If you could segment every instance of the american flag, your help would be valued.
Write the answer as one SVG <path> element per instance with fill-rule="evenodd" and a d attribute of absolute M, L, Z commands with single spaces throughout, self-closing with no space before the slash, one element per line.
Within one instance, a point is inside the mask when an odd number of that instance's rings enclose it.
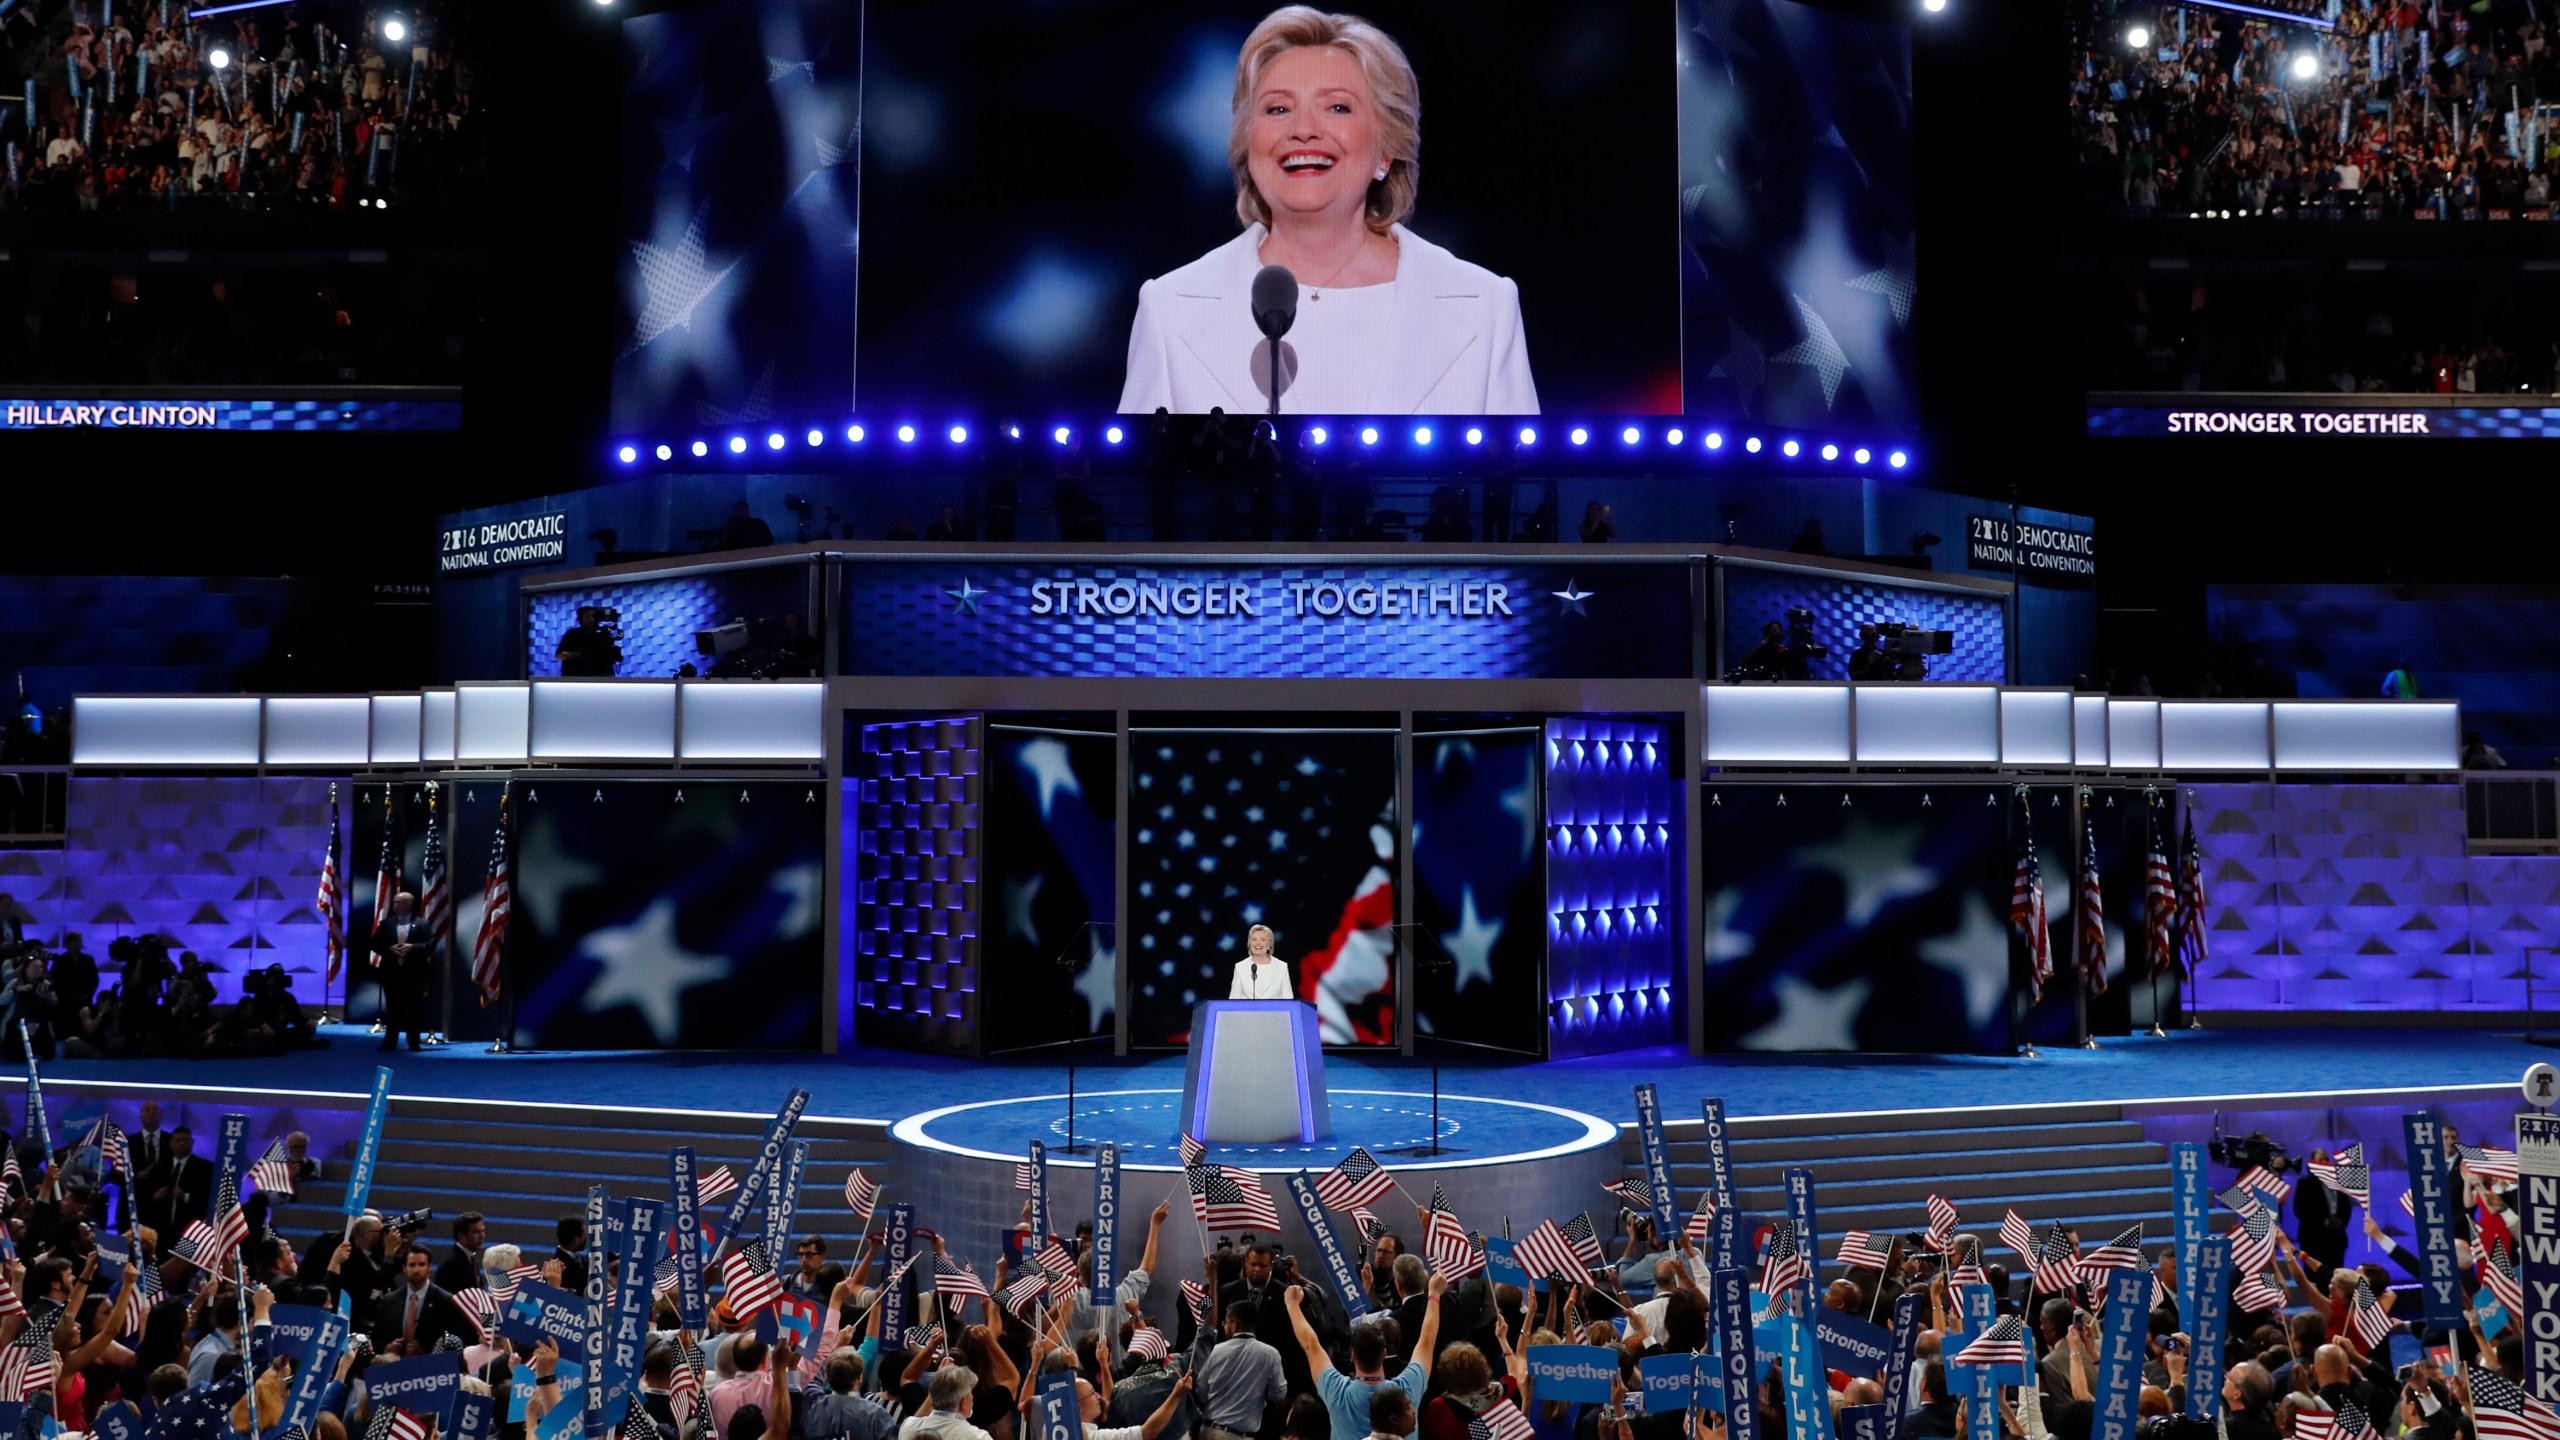
<path fill-rule="evenodd" d="M 2378 1435 L 2367 1412 L 2353 1401 L 2342 1401 L 2337 1407 L 2324 1440 L 2378 1440 Z"/>
<path fill-rule="evenodd" d="M 721 1265 L 724 1298 L 731 1315 L 740 1322 L 751 1320 L 775 1303 L 783 1292 L 762 1241 L 750 1241 L 725 1258 Z"/>
<path fill-rule="evenodd" d="M 1601 1188 L 1618 1200 L 1627 1210 L 1640 1214 L 1649 1212 L 1652 1204 L 1649 1188 L 1640 1180 L 1621 1178 L 1604 1182 Z"/>
<path fill-rule="evenodd" d="M 2367 1351 L 2373 1351 L 2383 1344 L 2397 1327 L 2379 1301 L 2367 1281 L 2359 1278 L 2350 1310 L 2348 1333 Z"/>
<path fill-rule="evenodd" d="M 2241 1174 L 2237 1182 L 2239 1187 L 2266 1196 L 2270 1204 L 2280 1206 L 2292 1193 L 2292 1185 L 2264 1166 L 2253 1165 Z"/>
<path fill-rule="evenodd" d="M 1034 1265 L 1003 1287 L 995 1297 L 999 1305 L 1010 1313 L 1029 1324 L 1056 1277 Z"/>
<path fill-rule="evenodd" d="M 1847 1268 L 1884 1270 L 1888 1262 L 1888 1255 L 1874 1246 L 1869 1232 L 1862 1230 L 1844 1232 L 1835 1257 L 1838 1263 Z"/>
<path fill-rule="evenodd" d="M 2031 1225 L 2012 1208 L 2006 1212 L 1997 1232 L 2001 1244 L 2023 1259 L 2033 1256 L 2036 1248 L 2034 1231 Z"/>
<path fill-rule="evenodd" d="M 2009 923 L 2025 945 L 2030 959 L 2031 998 L 2040 1000 L 2045 984 L 2053 975 L 2053 956 L 2043 883 L 2035 849 L 2032 815 L 2021 788 L 2021 841 L 2014 878 Z"/>
<path fill-rule="evenodd" d="M 2058 1222 L 2047 1228 L 2031 1255 L 2030 1263 L 2033 1276 L 2033 1289 L 2038 1293 L 2055 1293 L 2067 1291 L 2081 1279 L 2076 1243 Z"/>
<path fill-rule="evenodd" d="M 1150 1363 L 1164 1358 L 1169 1348 L 1168 1338 L 1162 1332 L 1151 1327 L 1141 1327 L 1132 1333 L 1128 1351 L 1129 1357 L 1142 1363 Z"/>
<path fill-rule="evenodd" d="M 2233 1306 L 2242 1313 L 2262 1313 L 2282 1310 L 2285 1306 L 2285 1294 L 2272 1273 L 2263 1271 L 2245 1276 L 2234 1289 Z"/>
<path fill-rule="evenodd" d="M 1781 1217 L 1774 1221 L 1763 1261 L 1759 1289 L 1775 1302 L 1782 1302 L 1784 1297 L 1802 1287 L 1809 1277 L 1809 1270 L 1798 1245 L 1793 1217 Z"/>
<path fill-rule="evenodd" d="M 687 1332 L 679 1331 L 677 1339 L 677 1362 L 670 1388 L 670 1407 L 681 1431 L 688 1430 L 691 1420 L 703 1402 L 705 1361 L 698 1344 Z"/>
<path fill-rule="evenodd" d="M 1981 1248 L 1978 1240 L 1970 1240 L 1964 1246 L 1962 1255 L 1956 1258 L 1950 1270 L 1949 1280 L 1951 1285 L 1988 1285 L 1990 1280 L 1981 1260 Z"/>
<path fill-rule="evenodd" d="M 2175 972 L 2176 956 L 2173 933 L 2176 909 L 2175 882 L 2160 830 L 2156 804 L 2147 818 L 2146 859 L 2144 873 L 2144 945 L 2145 973 L 2154 979 Z"/>
<path fill-rule="evenodd" d="M 2078 938 L 2079 962 L 2089 994 L 2104 994 L 2107 986 L 2103 892 L 2094 837 L 2094 820 L 2084 820 L 2084 836 L 2078 893 L 2075 907 Z"/>
<path fill-rule="evenodd" d="M 1186 1168 L 1201 1164 L 1206 1160 L 1208 1152 L 1206 1145 L 1186 1132 L 1179 1135 L 1178 1149 L 1182 1163 Z"/>
<path fill-rule="evenodd" d="M 2306 1173 L 2359 1204 L 2369 1205 L 2370 1178 L 2361 1141 L 2333 1151 L 2332 1158 L 2325 1161 L 2315 1160 L 2306 1162 Z"/>
<path fill-rule="evenodd" d="M 44 1348 L 44 1353 L 39 1357 L 36 1347 L 19 1342 L 0 1348 L 0 1402 L 24 1402 L 32 1395 L 51 1390 L 53 1359 L 49 1342 Z"/>
<path fill-rule="evenodd" d="M 2208 922 L 2202 875 L 2201 852 L 2190 807 L 2185 817 L 2178 871 L 2175 904 L 2175 944 L 2172 951 L 2173 963 L 2182 977 L 2192 978 L 2209 955 L 2207 934 Z"/>
<path fill-rule="evenodd" d="M 1351 1217 L 1364 1242 L 1372 1245 L 1389 1232 L 1390 1227 L 1373 1212 L 1363 1207 L 1354 1206 L 1351 1210 Z"/>
<path fill-rule="evenodd" d="M 2524 1316 L 2524 1295 L 2512 1252 L 2502 1239 L 2493 1244 L 2481 1263 L 2481 1280 L 2507 1312 L 2511 1324 L 2521 1326 Z"/>
<path fill-rule="evenodd" d="M 2295 1440 L 2333 1440 L 2338 1417 L 2333 1411 L 2297 1410 L 2295 1422 Z"/>
<path fill-rule="evenodd" d="M 219 1273 L 222 1257 L 222 1250 L 217 1232 L 210 1223 L 203 1221 L 189 1221 L 170 1249 L 177 1257 L 211 1273 Z"/>
<path fill-rule="evenodd" d="M 496 1284 L 490 1287 L 493 1297 L 501 1303 L 511 1300 L 522 1284 L 529 1280 L 539 1280 L 542 1268 L 537 1264 L 521 1264 L 509 1268 L 499 1277 Z M 660 1263 L 662 1271 L 675 1260 L 671 1256 Z"/>
<path fill-rule="evenodd" d="M 1376 1203 L 1394 1189 L 1393 1177 L 1362 1147 L 1355 1147 L 1351 1152 L 1317 1179 L 1315 1188 L 1322 1203 L 1335 1210 L 1344 1211 Z"/>
<path fill-rule="evenodd" d="M 509 862 L 509 830 L 506 801 L 502 796 L 498 822 L 493 833 L 491 854 L 484 883 L 483 910 L 473 949 L 472 978 L 486 1004 L 496 998 L 502 986 L 504 939 L 512 914 L 512 879 Z"/>
<path fill-rule="evenodd" d="M 2560 1416 L 2548 1405 L 2533 1397 L 2499 1373 L 2474 1365 L 2468 1366 L 2468 1381 L 2479 1440 L 2560 1440 Z"/>
<path fill-rule="evenodd" d="M 1563 1232 L 1552 1219 L 1547 1219 L 1514 1245 L 1514 1259 L 1534 1282 L 1560 1276 L 1568 1280 L 1583 1279 L 1579 1260 Z"/>
<path fill-rule="evenodd" d="M 2518 1158 L 2515 1151 L 2490 1147 L 2465 1145 L 2458 1148 L 2463 1168 L 2475 1178 L 2499 1180 L 2513 1183 L 2519 1180 Z"/>
<path fill-rule="evenodd" d="M 476 1285 L 451 1292 L 460 1309 L 480 1332 L 481 1342 L 485 1344 L 495 1329 L 498 1318 L 498 1299 L 489 1291 Z"/>
<path fill-rule="evenodd" d="M 2108 1270 L 2141 1268 L 2144 1262 L 2142 1247 L 2143 1236 L 2141 1224 L 2135 1223 L 2095 1249 L 2080 1263 L 2084 1276 Z"/>
<path fill-rule="evenodd" d="M 1211 1298 L 1205 1284 L 1185 1279 L 1180 1286 L 1182 1297 L 1195 1325 L 1205 1323 Z"/>
<path fill-rule="evenodd" d="M 1960 1222 L 1957 1207 L 1943 1197 L 1933 1193 L 1927 1197 L 1928 1222 L 1924 1240 L 1929 1249 L 1941 1254 L 1946 1253 Z"/>
<path fill-rule="evenodd" d="M 1019 1192 L 1028 1192 L 1032 1185 L 1033 1166 L 1029 1160 L 1015 1162 L 1014 1171 L 1014 1189 Z"/>
<path fill-rule="evenodd" d="M 697 1174 L 697 1206 L 705 1206 L 736 1189 L 739 1183 L 729 1167 L 724 1165 L 712 1171 Z"/>
<path fill-rule="evenodd" d="M 936 1255 L 933 1271 L 933 1286 L 937 1293 L 946 1298 L 971 1299 L 985 1299 L 990 1297 L 990 1292 L 981 1278 L 970 1268 L 942 1255 Z"/>
<path fill-rule="evenodd" d="M 1432 1209 L 1426 1213 L 1424 1252 L 1429 1264 L 1452 1282 L 1482 1271 L 1487 1266 L 1483 1253 L 1474 1243 L 1457 1217 L 1446 1209 Z"/>
<path fill-rule="evenodd" d="M 902 1336 L 904 1348 L 912 1352 L 929 1352 L 938 1347 L 937 1327 L 927 1324 L 916 1324 L 907 1326 Z"/>
<path fill-rule="evenodd" d="M 668 1432 L 662 1429 L 646 1406 L 640 1394 L 634 1392 L 627 1397 L 624 1417 L 613 1432 L 615 1440 L 667 1440 Z"/>
<path fill-rule="evenodd" d="M 1077 1291 L 1080 1276 L 1075 1258 L 1060 1238 L 1054 1235 L 1029 1263 L 1050 1277 L 1049 1289 L 1052 1300 L 1063 1299 Z"/>
<path fill-rule="evenodd" d="M 296 1171 L 282 1138 L 271 1140 L 269 1147 L 250 1169 L 249 1178 L 258 1190 L 274 1195 L 291 1196 L 296 1188 Z"/>
<path fill-rule="evenodd" d="M 2275 1213 L 2264 1205 L 2253 1208 L 2227 1233 L 2232 1242 L 2232 1264 L 2237 1273 L 2252 1274 L 2271 1268 L 2276 1252 Z"/>
<path fill-rule="evenodd" d="M 430 1432 L 427 1423 L 419 1417 L 403 1409 L 395 1409 L 387 1430 L 387 1440 L 428 1440 Z"/>
<path fill-rule="evenodd" d="M 1585 1210 L 1563 1226 L 1562 1233 L 1585 1271 L 1601 1269 L 1605 1266 L 1604 1253 L 1589 1213 Z"/>
<path fill-rule="evenodd" d="M 2028 1360 L 2022 1317 L 2011 1315 L 1999 1318 L 1953 1356 L 1949 1363 L 1985 1366 L 2023 1364 Z"/>
<path fill-rule="evenodd" d="M 1466 1422 L 1471 1440 L 1533 1440 L 1536 1431 L 1516 1405 L 1509 1398 L 1500 1398 Z"/>
<path fill-rule="evenodd" d="M 440 944 L 452 929 L 453 901 L 441 837 L 434 790 L 430 788 L 419 915 L 427 929 L 430 946 Z"/>
<path fill-rule="evenodd" d="M 1201 1226 L 1214 1234 L 1241 1230 L 1277 1230 L 1279 1222 L 1276 1204 L 1268 1191 L 1248 1175 L 1240 1180 L 1235 1169 L 1197 1164 L 1186 1166 L 1186 1179 L 1196 1219 Z"/>
<path fill-rule="evenodd" d="M 5 1275 L 0 1275 L 0 1318 L 26 1315 L 27 1311 L 14 1285 L 10 1284 Z"/>
<path fill-rule="evenodd" d="M 377 935 L 391 918 L 392 898 L 397 892 L 400 879 L 396 858 L 391 790 L 386 786 L 384 831 L 379 857 L 372 915 L 372 932 Z M 378 953 L 371 956 L 371 963 L 378 966 L 381 958 Z"/>
<path fill-rule="evenodd" d="M 1692 1212 L 1683 1227 L 1684 1236 L 1694 1244 L 1707 1242 L 1712 1236 L 1715 1210 L 1715 1197 L 1712 1189 L 1701 1193 L 1698 1205 Z"/>
<path fill-rule="evenodd" d="M 855 1230 L 866 1230 L 872 1221 L 882 1189 L 856 1168 L 850 1174 L 844 1189 L 845 1198 L 855 1218 Z"/>
<path fill-rule="evenodd" d="M 344 958 L 344 941 L 341 911 L 342 903 L 337 857 L 340 846 L 340 825 L 336 799 L 336 786 L 331 787 L 331 826 L 321 865 L 315 908 L 324 926 L 325 963 L 324 988 L 337 982 Z"/>
<path fill-rule="evenodd" d="M 100 1171 L 102 1175 L 125 1174 L 130 1169 L 125 1132 L 103 1113 L 76 1149 L 97 1148 L 100 1153 Z"/>

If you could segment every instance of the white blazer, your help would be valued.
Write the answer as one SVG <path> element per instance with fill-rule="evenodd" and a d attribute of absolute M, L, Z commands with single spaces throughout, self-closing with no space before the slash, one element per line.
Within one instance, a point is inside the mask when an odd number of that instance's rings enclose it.
<path fill-rule="evenodd" d="M 1236 963 L 1231 984 L 1229 999 L 1296 999 L 1287 962 L 1275 958 L 1258 968 L 1250 957 Z"/>
<path fill-rule="evenodd" d="M 1539 413 L 1514 283 L 1396 226 L 1392 230 L 1399 243 L 1396 289 L 1369 412 L 1380 414 L 1534 415 Z M 1268 402 L 1247 368 L 1261 337 L 1250 315 L 1251 282 L 1263 265 L 1257 253 L 1266 232 L 1257 224 L 1214 251 L 1141 287 L 1119 411 L 1143 415 L 1162 407 L 1176 414 L 1205 414 L 1214 406 L 1243 416 L 1264 414 Z"/>

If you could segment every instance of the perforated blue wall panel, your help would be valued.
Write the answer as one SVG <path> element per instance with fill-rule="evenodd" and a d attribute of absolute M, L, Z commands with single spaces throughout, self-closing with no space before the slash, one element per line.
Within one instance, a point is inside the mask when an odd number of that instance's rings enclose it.
<path fill-rule="evenodd" d="M 855 907 L 846 960 L 857 1040 L 975 1054 L 979 1046 L 980 789 L 980 719 L 966 717 L 864 725 L 845 781 L 846 866 Z"/>
<path fill-rule="evenodd" d="M 620 609 L 624 658 L 618 673 L 626 677 L 672 678 L 686 661 L 708 676 L 721 673 L 713 658 L 698 653 L 694 633 L 738 619 L 777 619 L 797 613 L 808 623 L 808 570 L 804 565 L 762 567 L 536 593 L 530 597 L 527 673 L 531 678 L 556 677 L 561 673 L 555 652 L 561 635 L 576 624 L 576 610 L 585 605 L 611 606 Z"/>
<path fill-rule="evenodd" d="M 1894 621 L 1954 633 L 1954 652 L 1929 659 L 1930 680 L 2002 682 L 2006 677 L 2006 604 L 2001 598 L 1930 590 L 1869 578 L 1850 579 L 1726 564 L 1720 568 L 1723 598 L 1722 631 L 1728 667 L 1758 643 L 1763 624 L 1784 620 L 1787 609 L 1800 606 L 1812 611 L 1816 643 L 1831 650 L 1829 658 L 1813 660 L 1811 679 L 1842 679 L 1861 623 Z"/>
<path fill-rule="evenodd" d="M 1546 721 L 1549 928 L 1548 1009 L 1551 1059 L 1676 1042 L 1682 1037 L 1677 1000 L 1687 931 L 1680 837 L 1685 828 L 1680 787 L 1672 776 L 1669 727 L 1656 721 L 1574 717 Z"/>

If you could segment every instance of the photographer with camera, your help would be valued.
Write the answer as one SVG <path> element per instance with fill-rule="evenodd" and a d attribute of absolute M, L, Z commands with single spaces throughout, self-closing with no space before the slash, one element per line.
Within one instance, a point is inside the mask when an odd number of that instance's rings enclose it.
<path fill-rule="evenodd" d="M 582 606 L 577 609 L 577 625 L 564 633 L 554 649 L 562 677 L 610 678 L 616 674 L 623 655 L 618 627 L 620 615 L 615 607 Z"/>
<path fill-rule="evenodd" d="M 1847 662 L 1848 678 L 1853 681 L 1877 681 L 1891 679 L 1891 662 L 1880 647 L 1881 630 L 1875 622 L 1865 622 L 1858 627 L 1858 642 Z"/>

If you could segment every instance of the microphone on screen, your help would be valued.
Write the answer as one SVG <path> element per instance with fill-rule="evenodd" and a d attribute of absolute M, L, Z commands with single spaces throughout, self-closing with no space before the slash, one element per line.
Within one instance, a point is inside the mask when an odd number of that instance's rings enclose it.
<path fill-rule="evenodd" d="M 1281 370 L 1280 339 L 1293 327 L 1298 301 L 1298 286 L 1292 272 L 1286 266 L 1266 265 L 1255 276 L 1251 289 L 1251 308 L 1257 326 L 1266 339 L 1270 354 L 1269 415 L 1276 419 L 1280 412 Z"/>

